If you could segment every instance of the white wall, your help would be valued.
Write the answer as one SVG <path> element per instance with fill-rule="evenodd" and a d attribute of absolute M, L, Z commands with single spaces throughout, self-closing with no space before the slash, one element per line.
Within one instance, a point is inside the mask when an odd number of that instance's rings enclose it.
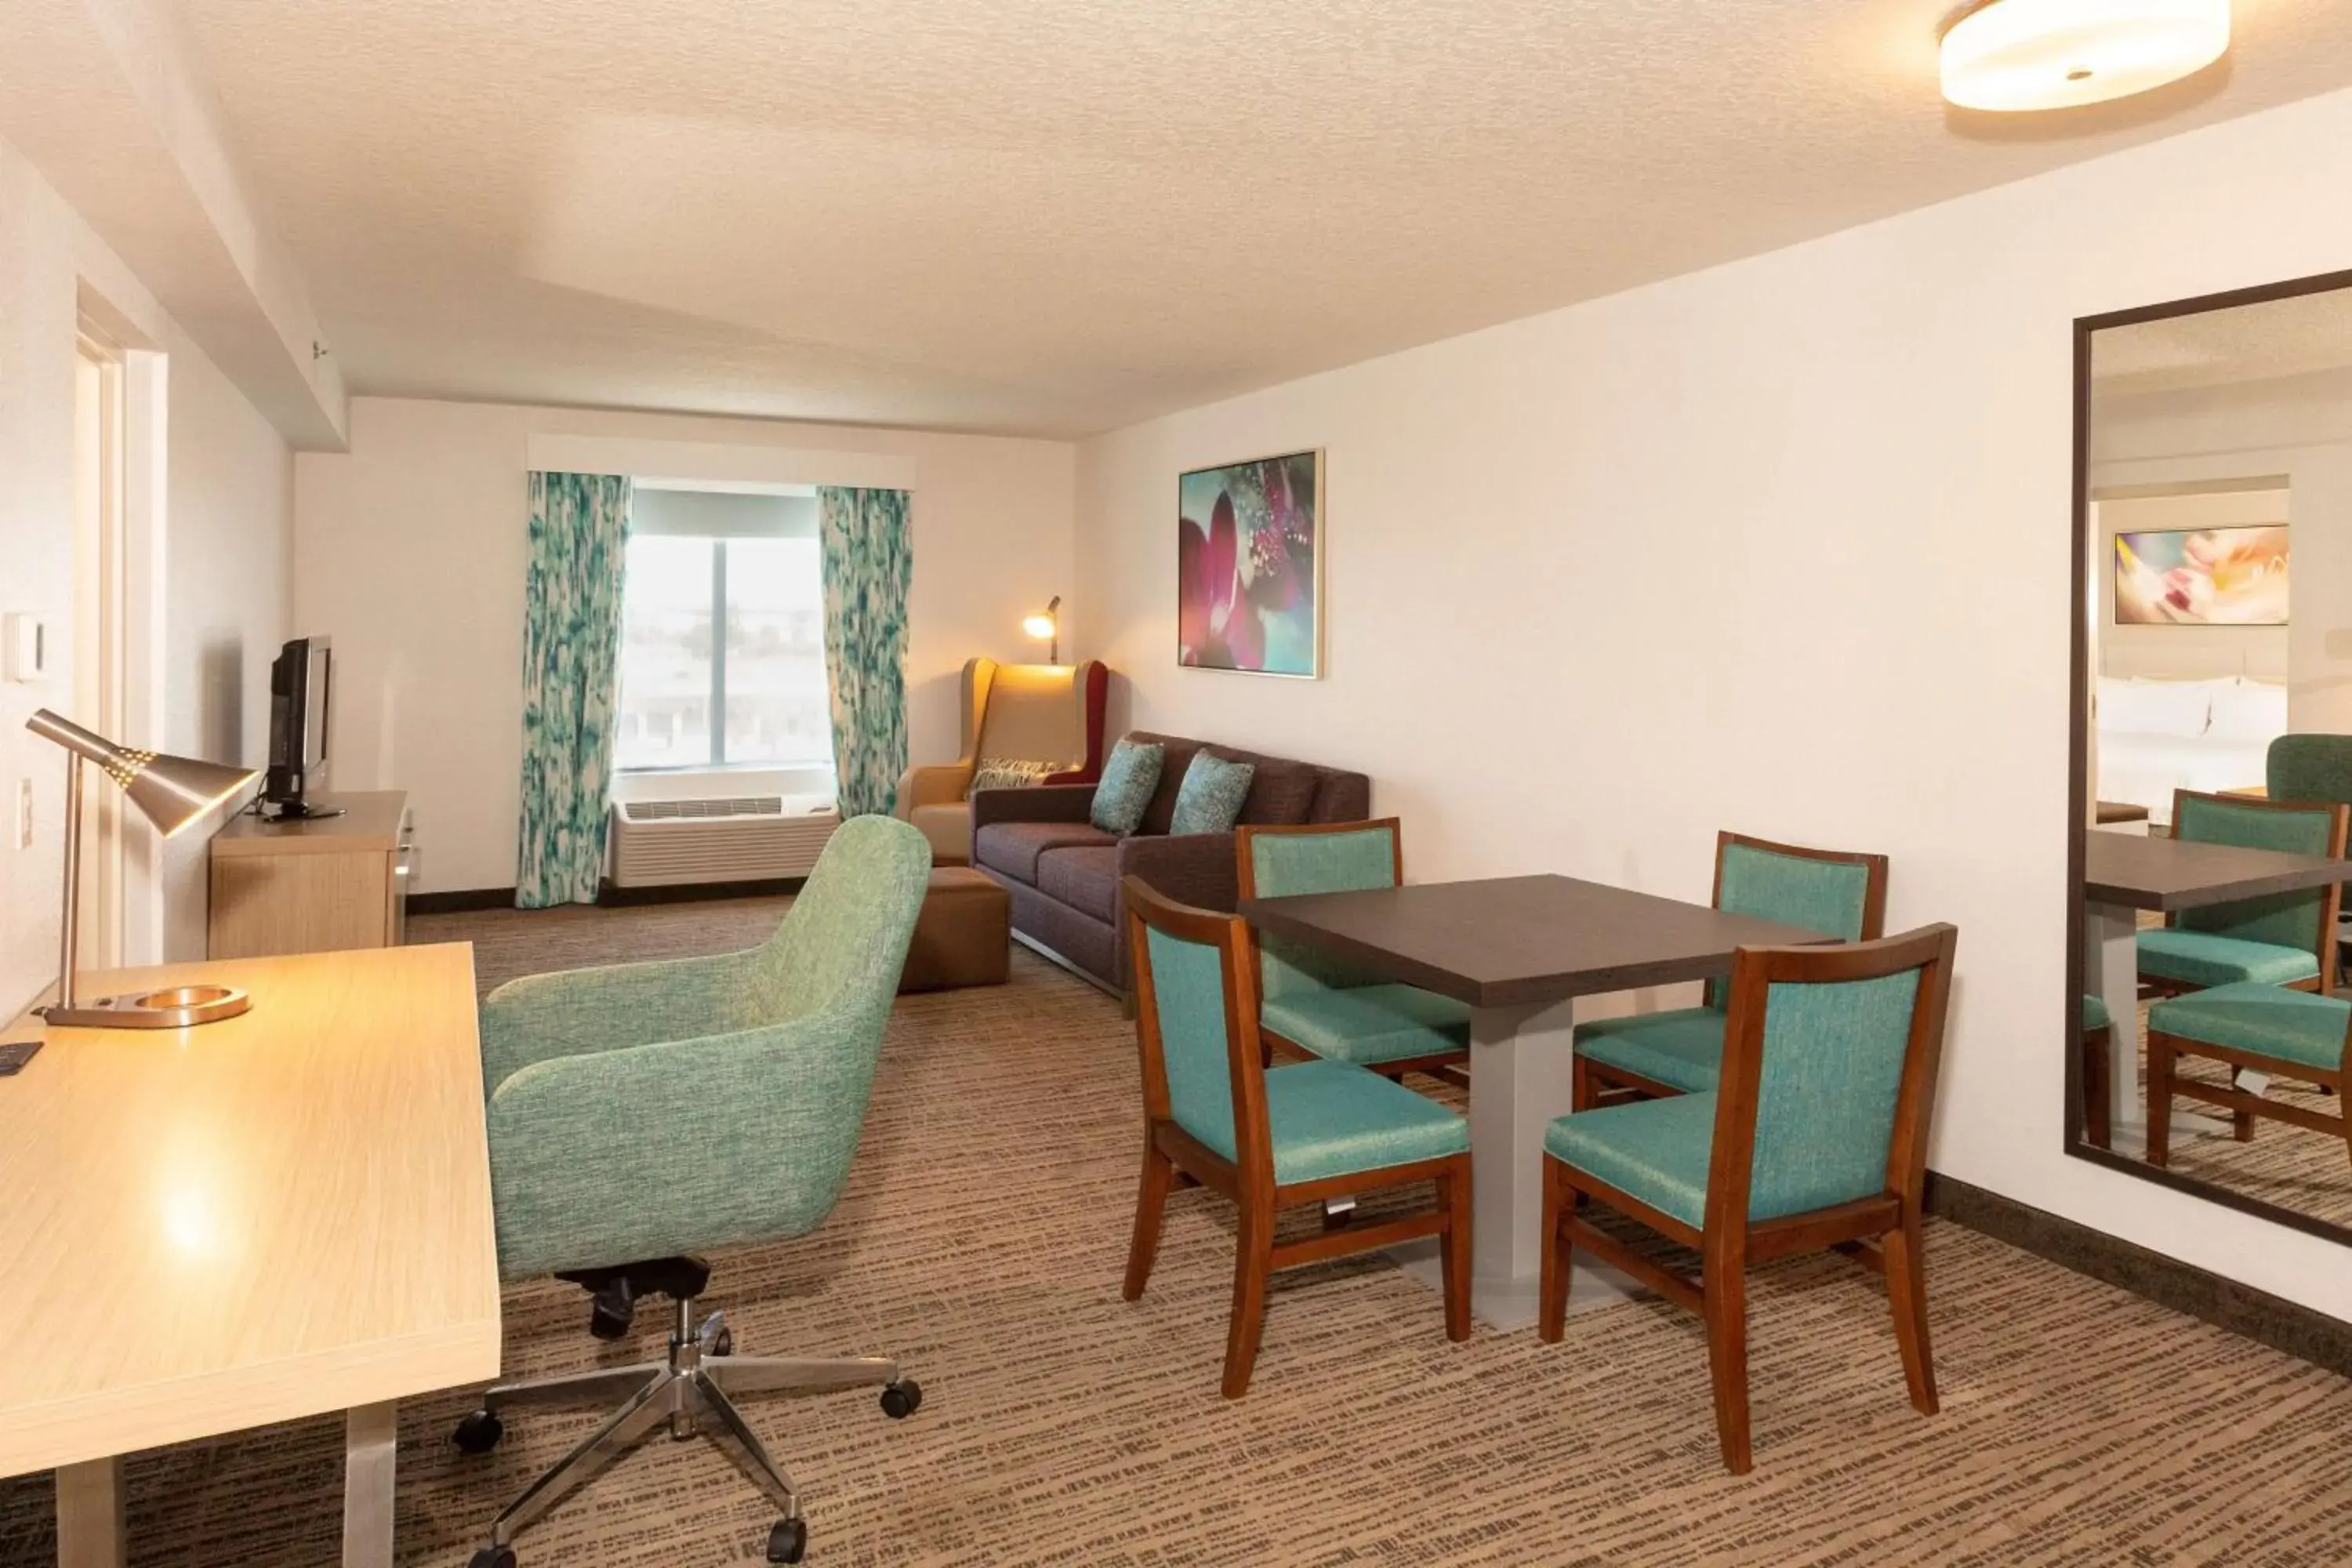
<path fill-rule="evenodd" d="M 913 464 L 913 575 L 908 664 L 910 742 L 915 760 L 950 759 L 957 744 L 956 671 L 975 653 L 1012 660 L 1035 657 L 1019 620 L 1071 584 L 1073 450 L 1068 444 L 787 423 L 360 397 L 352 402 L 349 454 L 299 454 L 296 463 L 295 618 L 303 631 L 331 636 L 338 664 L 331 786 L 407 789 L 417 818 L 421 891 L 513 886 L 520 772 L 521 623 L 526 566 L 526 452 L 532 437 L 567 436 L 708 443 L 884 455 Z"/>
<path fill-rule="evenodd" d="M 65 772 L 63 752 L 22 728 L 34 708 L 72 709 L 73 384 L 78 313 L 89 300 L 134 349 L 134 400 L 152 389 L 156 405 L 134 423 L 127 459 L 132 497 L 155 505 L 161 552 L 150 549 L 130 563 L 133 596 L 152 584 L 153 598 L 131 609 L 143 644 L 133 649 L 131 709 L 140 731 L 122 739 L 210 755 L 213 738 L 251 733 L 260 721 L 250 687 L 237 694 L 169 677 L 179 653 L 235 625 L 259 640 L 275 635 L 284 612 L 289 468 L 285 446 L 15 148 L 0 142 L 0 607 L 52 616 L 66 653 L 53 679 L 32 685 L 0 684 L 0 1013 L 12 1013 L 54 979 Z M 185 850 L 175 845 L 163 926 L 185 956 L 187 932 L 202 932 L 201 887 L 185 875 Z M 36 839 L 19 851 L 13 832 L 16 788 L 26 779 L 34 786 Z M 131 954 L 152 959 L 160 952 L 133 929 Z"/>
<path fill-rule="evenodd" d="M 1133 723 L 1369 770 L 1379 811 L 1405 817 L 1414 875 L 1433 879 L 1549 869 L 1703 900 L 1717 827 L 1892 855 L 1891 929 L 1944 918 L 1960 926 L 1960 971 L 1932 1161 L 1938 1170 L 2336 1314 L 2352 1316 L 2352 1251 L 2063 1156 L 2061 1032 L 2074 984 L 2066 948 L 2071 320 L 2077 316 L 2352 265 L 2352 93 L 2338 93 L 1751 259 L 1164 418 L 1081 445 L 1076 618 L 1089 651 L 1127 674 Z M 1174 668 L 1175 480 L 1183 468 L 1317 445 L 1328 448 L 1328 679 L 1305 683 Z"/>

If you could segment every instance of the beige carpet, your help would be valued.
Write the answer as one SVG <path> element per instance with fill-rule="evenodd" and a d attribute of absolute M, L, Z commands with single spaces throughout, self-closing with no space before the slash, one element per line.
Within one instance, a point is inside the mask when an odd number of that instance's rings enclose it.
<path fill-rule="evenodd" d="M 1139 1114 L 1129 1029 L 1103 997 L 1018 951 L 1010 986 L 910 999 L 898 1008 L 850 1193 L 826 1229 L 799 1243 L 719 1256 L 714 1291 L 746 1352 L 894 1351 L 926 1384 L 926 1405 L 910 1422 L 886 1422 L 866 1393 L 756 1403 L 753 1420 L 800 1481 L 813 1529 L 812 1564 L 1290 1565 L 1682 1563 L 2336 1565 L 2352 1560 L 2352 1384 L 1947 1225 L 1930 1230 L 1931 1306 L 1945 1413 L 1923 1419 L 1906 1404 L 1883 1292 L 1861 1271 L 1829 1258 L 1767 1268 L 1752 1287 L 1757 1471 L 1735 1479 L 1718 1468 L 1701 1337 L 1691 1317 L 1649 1301 L 1581 1314 L 1559 1347 L 1523 1332 L 1447 1344 L 1433 1296 L 1378 1259 L 1299 1270 L 1277 1281 L 1254 1393 L 1238 1405 L 1217 1398 L 1232 1246 L 1228 1216 L 1203 1194 L 1178 1197 L 1150 1293 L 1134 1307 L 1119 1300 Z M 311 1568 L 336 1559 L 340 1429 L 320 1421 L 142 1457 L 130 1467 L 135 1564 Z M 663 1444 L 638 1453 L 523 1540 L 524 1565 L 715 1565 L 758 1562 L 769 1511 L 712 1451 Z M 404 1564 L 460 1564 L 495 1509 L 582 1430 L 584 1419 L 519 1415 L 496 1457 L 468 1460 L 445 1441 L 467 1398 L 453 1393 L 404 1409 L 398 1530 Z M 447 917 L 414 922 L 416 940 L 478 940 L 483 974 L 735 945 L 763 933 L 778 906 L 750 902 L 621 911 Z M 597 1362 L 576 1291 L 531 1284 L 509 1296 L 508 1366 L 520 1373 Z M 52 1551 L 47 1478 L 0 1481 L 0 1564 L 41 1564 Z"/>

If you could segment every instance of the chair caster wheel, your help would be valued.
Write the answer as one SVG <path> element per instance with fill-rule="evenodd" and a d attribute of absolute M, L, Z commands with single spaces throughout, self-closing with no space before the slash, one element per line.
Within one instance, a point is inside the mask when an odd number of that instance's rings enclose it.
<path fill-rule="evenodd" d="M 916 1412 L 922 1402 L 922 1390 L 913 1379 L 902 1379 L 897 1383 L 885 1386 L 880 1396 L 880 1405 L 885 1415 L 893 1420 L 903 1419 Z"/>
<path fill-rule="evenodd" d="M 766 1556 L 768 1563 L 775 1564 L 795 1564 L 802 1562 L 806 1550 L 807 1533 L 804 1521 L 796 1517 L 780 1521 L 772 1529 L 767 1546 Z"/>
<path fill-rule="evenodd" d="M 704 1321 L 697 1333 L 703 1357 L 727 1357 L 732 1354 L 734 1343 L 731 1330 L 725 1322 L 723 1312 L 713 1312 Z"/>
<path fill-rule="evenodd" d="M 468 1568 L 516 1568 L 517 1559 L 512 1550 L 505 1547 L 486 1547 L 477 1551 L 469 1560 Z"/>
<path fill-rule="evenodd" d="M 495 1414 L 487 1410 L 477 1410 L 463 1417 L 453 1433 L 453 1443 L 462 1451 L 470 1455 L 487 1454 L 497 1447 L 503 1436 L 503 1424 Z M 503 1563 L 497 1563 L 479 1553 L 470 1568 L 512 1568 L 512 1556 L 509 1552 Z M 483 1550 L 505 1552 L 504 1548 Z"/>

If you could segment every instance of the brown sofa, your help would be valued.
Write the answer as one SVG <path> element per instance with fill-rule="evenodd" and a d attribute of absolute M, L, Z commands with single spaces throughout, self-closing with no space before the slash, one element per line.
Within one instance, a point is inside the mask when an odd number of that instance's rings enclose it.
<path fill-rule="evenodd" d="M 1236 900 L 1234 835 L 1231 833 L 1169 836 L 1175 798 L 1193 753 L 1205 748 L 1214 756 L 1253 764 L 1256 770 L 1238 819 L 1244 826 L 1358 821 L 1370 815 L 1368 776 L 1188 739 L 1137 731 L 1129 738 L 1167 748 L 1161 777 L 1138 832 L 1121 839 L 1088 823 L 1093 784 L 979 791 L 971 795 L 974 867 L 1006 888 L 1014 934 L 1114 993 L 1125 994 L 1129 982 L 1129 958 L 1121 931 L 1120 881 L 1132 873 L 1171 898 L 1202 907 L 1231 911 Z"/>

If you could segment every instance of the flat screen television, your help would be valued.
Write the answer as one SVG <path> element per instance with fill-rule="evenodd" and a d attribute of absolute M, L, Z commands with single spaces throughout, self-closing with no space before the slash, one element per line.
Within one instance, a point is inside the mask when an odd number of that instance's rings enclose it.
<path fill-rule="evenodd" d="M 289 640 L 272 664 L 270 678 L 270 727 L 268 765 L 262 798 L 262 815 L 284 819 L 340 816 L 341 808 L 322 805 L 310 799 L 310 793 L 323 785 L 328 769 L 331 683 L 331 640 L 323 636 Z"/>

